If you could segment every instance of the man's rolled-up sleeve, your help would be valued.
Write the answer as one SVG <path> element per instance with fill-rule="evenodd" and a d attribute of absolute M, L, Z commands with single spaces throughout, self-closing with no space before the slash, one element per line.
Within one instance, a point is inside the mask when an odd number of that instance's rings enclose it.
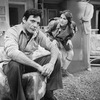
<path fill-rule="evenodd" d="M 47 37 L 44 33 L 40 31 L 38 41 L 39 39 L 39 44 L 43 47 L 48 50 L 51 50 L 52 46 L 54 46 L 53 42 L 50 41 L 49 37 Z"/>
<path fill-rule="evenodd" d="M 88 8 L 85 14 L 82 18 L 82 20 L 86 22 L 91 20 L 93 16 L 94 10 L 94 6 L 90 4 L 86 5 L 89 7 L 86 8 Z"/>
<path fill-rule="evenodd" d="M 19 54 L 20 53 L 18 45 L 18 34 L 16 33 L 17 32 L 12 29 L 11 29 L 7 30 L 7 32 L 5 34 L 5 38 L 4 36 L 5 41 L 5 45 L 4 48 L 7 55 L 9 57 L 14 60 Z"/>

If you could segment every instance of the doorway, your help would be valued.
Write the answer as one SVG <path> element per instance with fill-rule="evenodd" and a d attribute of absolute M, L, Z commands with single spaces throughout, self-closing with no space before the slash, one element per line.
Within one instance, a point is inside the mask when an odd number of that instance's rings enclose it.
<path fill-rule="evenodd" d="M 26 4 L 23 4 L 19 3 L 21 4 L 13 3 L 9 3 L 9 18 L 10 26 L 11 26 L 21 23 L 22 18 L 25 11 L 26 6 L 24 5 Z"/>
<path fill-rule="evenodd" d="M 100 11 L 99 9 L 98 18 L 98 30 L 99 28 L 98 34 L 100 34 Z"/>
<path fill-rule="evenodd" d="M 15 7 L 9 7 L 9 14 L 10 26 L 14 26 L 12 25 L 18 24 L 18 9 Z M 15 16 L 17 17 L 14 17 Z"/>

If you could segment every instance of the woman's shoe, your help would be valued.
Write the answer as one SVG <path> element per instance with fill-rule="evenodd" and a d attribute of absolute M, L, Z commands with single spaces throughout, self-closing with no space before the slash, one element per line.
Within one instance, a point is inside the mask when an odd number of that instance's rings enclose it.
<path fill-rule="evenodd" d="M 68 76 L 73 77 L 73 75 L 67 71 L 67 70 L 62 68 L 62 76 L 65 77 L 67 76 L 70 77 Z"/>
<path fill-rule="evenodd" d="M 87 68 L 88 71 L 92 71 L 92 68 L 90 67 Z"/>

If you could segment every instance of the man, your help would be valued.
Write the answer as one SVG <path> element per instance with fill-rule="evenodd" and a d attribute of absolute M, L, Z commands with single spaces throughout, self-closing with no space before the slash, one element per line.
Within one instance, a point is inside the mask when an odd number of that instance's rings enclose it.
<path fill-rule="evenodd" d="M 82 44 L 83 56 L 83 60 L 84 64 L 89 72 L 90 70 L 91 72 L 90 59 L 90 42 L 91 28 L 91 20 L 93 16 L 94 10 L 94 9 L 93 5 L 88 2 L 91 0 L 78 0 L 78 7 L 79 11 L 78 14 L 78 18 L 80 22 L 79 27 L 79 31 L 82 35 L 82 41 L 83 39 Z"/>
<path fill-rule="evenodd" d="M 40 20 L 41 16 L 41 12 L 39 10 L 35 9 L 28 9 L 24 14 L 22 19 L 22 23 L 14 26 L 7 30 L 7 31 L 5 34 L 5 49 L 7 57 L 10 59 L 9 64 L 8 62 L 7 67 L 4 67 L 4 71 L 7 76 L 11 91 L 12 100 L 26 100 L 26 97 L 23 88 L 24 82 L 23 84 L 22 76 L 25 72 L 26 73 L 37 71 L 35 72 L 40 72 L 42 76 L 48 77 L 47 82 L 46 95 L 45 93 L 44 100 L 56 100 L 54 96 L 53 95 L 53 91 L 57 89 L 62 88 L 62 82 L 61 71 L 60 66 L 61 66 L 60 62 L 58 58 L 59 52 L 59 50 L 55 44 L 55 43 L 50 41 L 46 36 L 39 28 Z M 48 55 L 42 56 L 44 55 L 39 56 L 39 58 L 38 58 L 35 56 L 34 56 L 36 52 L 39 48 L 40 46 L 50 51 L 50 54 Z"/>
<path fill-rule="evenodd" d="M 72 60 L 72 59 L 74 55 L 73 46 L 71 40 L 75 33 L 76 33 L 77 29 L 76 25 L 74 21 L 72 21 L 72 13 L 68 10 L 64 10 L 63 12 L 62 10 L 60 17 L 57 17 L 51 20 L 48 25 L 46 31 L 47 34 L 48 32 L 51 39 L 57 40 L 57 43 L 62 55 L 62 59 L 61 57 L 62 63 L 62 74 L 64 77 L 67 76 L 72 76 L 72 74 L 67 71 L 67 69 Z"/>

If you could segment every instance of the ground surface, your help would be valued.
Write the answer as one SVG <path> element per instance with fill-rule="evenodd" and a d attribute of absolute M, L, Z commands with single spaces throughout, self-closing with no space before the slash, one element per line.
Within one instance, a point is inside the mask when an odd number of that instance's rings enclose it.
<path fill-rule="evenodd" d="M 63 78 L 63 83 L 64 89 L 59 90 L 55 91 L 55 95 L 57 96 L 58 100 L 100 100 L 100 67 L 92 67 L 92 71 L 91 72 L 85 71 L 79 72 L 74 74 L 74 77 L 67 77 Z"/>
<path fill-rule="evenodd" d="M 74 77 L 67 77 L 63 78 L 63 84 L 64 88 L 59 90 L 55 91 L 55 95 L 58 99 L 59 100 L 100 100 L 100 67 L 92 67 L 92 71 L 91 72 L 87 71 L 82 71 L 74 74 Z M 5 89 L 1 87 L 0 88 L 0 97 L 5 96 L 7 96 L 7 93 L 5 93 Z M 4 89 L 4 90 L 2 93 L 1 90 L 2 90 Z M 5 99 L 3 100 L 7 100 L 9 99 Z"/>

